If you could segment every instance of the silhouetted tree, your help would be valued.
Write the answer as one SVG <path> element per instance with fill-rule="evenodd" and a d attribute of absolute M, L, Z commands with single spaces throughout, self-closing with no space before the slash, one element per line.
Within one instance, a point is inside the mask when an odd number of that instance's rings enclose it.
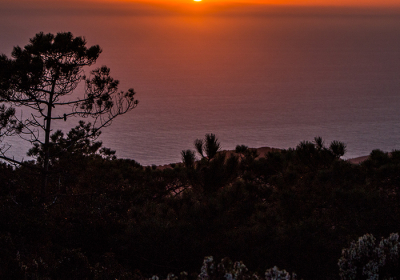
<path fill-rule="evenodd" d="M 315 145 L 318 150 L 320 150 L 324 148 L 324 142 L 322 138 L 322 137 L 319 136 L 314 138 Z"/>
<path fill-rule="evenodd" d="M 237 145 L 235 149 L 235 153 L 239 154 L 239 155 L 241 159 L 242 165 L 247 165 L 247 166 L 253 162 L 259 155 L 256 149 L 249 149 L 248 146 L 242 145 Z"/>
<path fill-rule="evenodd" d="M 220 144 L 218 140 L 215 135 L 216 134 L 206 134 L 204 139 L 199 139 L 195 140 L 194 144 L 197 151 L 202 157 L 202 158 L 207 157 L 209 160 L 215 157 L 215 156 L 220 149 Z"/>
<path fill-rule="evenodd" d="M 15 109 L 13 108 L 7 108 L 4 104 L 0 106 L 0 143 L 5 136 L 10 136 L 21 132 L 22 127 L 15 117 Z M 0 146 L 0 153 L 3 154 L 7 148 L 6 146 Z"/>
<path fill-rule="evenodd" d="M 69 157 L 67 155 L 87 156 L 96 154 L 97 153 L 107 158 L 115 159 L 115 151 L 102 147 L 102 141 L 95 141 L 101 133 L 101 131 L 92 131 L 91 127 L 91 123 L 86 123 L 80 120 L 79 125 L 69 131 L 65 137 L 63 132 L 60 129 L 50 136 L 49 150 L 51 155 L 50 160 L 51 165 L 63 158 Z M 45 155 L 43 145 L 34 142 L 34 147 L 28 151 L 28 155 L 36 158 L 39 163 L 43 162 Z"/>
<path fill-rule="evenodd" d="M 189 150 L 184 150 L 181 152 L 182 160 L 183 164 L 184 162 L 185 167 L 189 168 L 193 168 L 194 167 L 195 159 L 195 153 L 193 151 Z"/>
<path fill-rule="evenodd" d="M 96 133 L 101 128 L 110 125 L 114 118 L 135 108 L 138 102 L 134 97 L 135 93 L 132 88 L 125 92 L 118 90 L 119 81 L 113 79 L 110 75 L 110 69 L 104 66 L 91 71 L 89 77 L 85 76 L 83 68 L 94 64 L 101 53 L 101 48 L 97 45 L 87 48 L 85 39 L 81 37 L 74 37 L 70 32 L 54 34 L 37 33 L 24 48 L 14 47 L 11 60 L 4 55 L 0 55 L 0 102 L 5 102 L 13 106 L 19 107 L 30 110 L 23 113 L 29 116 L 16 120 L 15 124 L 20 128 L 22 137 L 29 142 L 41 144 L 43 148 L 42 174 L 43 180 L 41 191 L 42 196 L 46 194 L 47 178 L 50 156 L 50 138 L 53 122 L 58 120 L 65 121 L 70 117 L 75 116 L 85 118 L 89 117 L 93 118 L 92 127 L 92 133 Z M 81 82 L 85 83 L 83 97 L 71 96 Z M 2 159 L 10 159 L 2 155 Z"/>
<path fill-rule="evenodd" d="M 346 145 L 342 142 L 335 140 L 333 141 L 332 141 L 329 148 L 336 157 L 338 158 L 344 155 L 346 151 Z"/>

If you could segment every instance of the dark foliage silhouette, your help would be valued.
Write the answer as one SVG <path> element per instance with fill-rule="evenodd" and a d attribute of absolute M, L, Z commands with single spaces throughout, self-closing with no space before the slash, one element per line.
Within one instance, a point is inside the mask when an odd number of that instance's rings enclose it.
<path fill-rule="evenodd" d="M 125 92 L 118 90 L 119 82 L 110 76 L 110 69 L 105 66 L 92 70 L 89 76 L 85 76 L 84 69 L 95 63 L 101 52 L 100 46 L 87 47 L 83 37 L 74 37 L 70 32 L 55 35 L 39 33 L 31 39 L 29 44 L 23 48 L 15 47 L 12 52 L 12 58 L 8 58 L 4 55 L 0 55 L 0 101 L 15 107 L 19 107 L 27 110 L 21 118 L 16 118 L 16 115 L 9 115 L 9 124 L 16 127 L 21 137 L 30 142 L 41 146 L 43 153 L 41 160 L 43 181 L 41 189 L 42 197 L 46 194 L 47 183 L 50 160 L 50 136 L 55 121 L 65 121 L 71 117 L 92 118 L 92 126 L 91 131 L 94 135 L 102 128 L 111 124 L 114 118 L 131 110 L 138 104 L 134 97 L 135 93 L 132 88 Z M 84 83 L 83 89 L 84 93 L 81 97 L 71 95 L 76 91 L 80 82 Z M 0 158 L 10 159 L 3 154 Z"/>
<path fill-rule="evenodd" d="M 183 162 L 166 169 L 144 167 L 132 160 L 113 158 L 112 153 L 100 154 L 101 144 L 94 138 L 88 139 L 90 124 L 82 122 L 66 134 L 56 132 L 52 135 L 50 149 L 54 156 L 50 158 L 52 169 L 59 169 L 66 173 L 54 172 L 49 175 L 50 191 L 59 194 L 44 204 L 38 202 L 37 174 L 26 166 L 12 167 L 6 164 L 0 164 L 0 177 L 2 184 L 0 191 L 0 260 L 3 265 L 0 276 L 6 279 L 144 279 L 156 274 L 164 278 L 170 273 L 169 279 L 198 279 L 200 265 L 205 256 L 214 256 L 216 260 L 228 256 L 247 264 L 247 269 L 265 275 L 265 270 L 282 275 L 274 266 L 297 272 L 298 279 L 339 279 L 338 261 L 344 248 L 348 248 L 350 241 L 368 233 L 378 236 L 388 236 L 397 230 L 400 217 L 399 190 L 400 158 L 398 150 L 389 154 L 378 150 L 372 152 L 369 159 L 357 166 L 341 159 L 319 139 L 301 142 L 296 148 L 271 152 L 260 158 L 255 151 L 245 146 L 238 146 L 234 155 L 218 152 L 210 159 L 205 157 L 194 162 L 194 151 L 182 153 Z M 31 151 L 40 160 L 43 156 L 42 146 L 36 144 Z M 227 258 L 220 263 L 235 271 Z M 213 279 L 222 279 L 222 274 L 210 274 Z"/>

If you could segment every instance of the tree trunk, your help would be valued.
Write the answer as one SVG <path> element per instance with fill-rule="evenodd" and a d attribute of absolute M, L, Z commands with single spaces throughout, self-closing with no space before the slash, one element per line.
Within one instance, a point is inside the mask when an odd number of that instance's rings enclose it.
<path fill-rule="evenodd" d="M 44 162 L 42 174 L 42 179 L 41 194 L 42 200 L 45 196 L 47 191 L 48 179 L 49 160 L 50 156 L 49 151 L 49 147 L 51 128 L 51 120 L 53 103 L 53 99 L 56 82 L 57 79 L 54 79 L 47 106 L 47 115 L 45 119 L 45 141 L 43 149 L 44 153 Z"/>

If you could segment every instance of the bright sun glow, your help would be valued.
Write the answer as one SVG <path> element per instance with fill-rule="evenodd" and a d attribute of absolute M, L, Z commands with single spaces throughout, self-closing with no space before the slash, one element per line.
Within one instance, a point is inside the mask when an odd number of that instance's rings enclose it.
<path fill-rule="evenodd" d="M 201 0 L 194 0 L 192 1 L 199 2 L 203 0 Z"/>

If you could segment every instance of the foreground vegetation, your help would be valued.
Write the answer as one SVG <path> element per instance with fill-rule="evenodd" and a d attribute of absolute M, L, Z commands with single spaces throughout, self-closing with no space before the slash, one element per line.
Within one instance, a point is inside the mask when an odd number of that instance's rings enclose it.
<path fill-rule="evenodd" d="M 216 261 L 228 256 L 233 260 L 241 260 L 249 271 L 265 274 L 265 270 L 275 266 L 297 274 L 299 279 L 340 279 L 338 263 L 343 248 L 349 247 L 351 242 L 368 233 L 380 238 L 399 231 L 400 201 L 400 151 L 393 151 L 390 155 L 378 150 L 372 151 L 368 160 L 359 165 L 354 165 L 340 159 L 345 150 L 343 144 L 335 141 L 327 148 L 319 137 L 312 142 L 301 142 L 296 148 L 270 153 L 258 159 L 255 151 L 244 146 L 238 146 L 235 154 L 228 156 L 222 152 L 213 152 L 220 148 L 214 135 L 207 135 L 206 139 L 196 141 L 195 148 L 203 154 L 195 162 L 195 152 L 190 150 L 182 152 L 183 162 L 165 170 L 142 166 L 133 160 L 117 159 L 109 149 L 101 149 L 101 143 L 80 137 L 88 127 L 82 123 L 65 136 L 61 131 L 53 135 L 49 151 L 54 155 L 50 160 L 47 197 L 41 197 L 41 172 L 35 167 L 40 167 L 44 150 L 38 145 L 29 152 L 38 160 L 13 167 L 4 163 L 0 165 L 0 279 L 134 279 L 158 275 L 164 279 L 170 272 L 182 279 L 193 279 L 199 277 L 201 263 L 205 256 L 213 256 Z"/>
<path fill-rule="evenodd" d="M 182 151 L 182 162 L 163 170 L 153 167 L 143 167 L 133 160 L 117 159 L 114 151 L 103 147 L 97 140 L 101 129 L 111 124 L 115 118 L 134 109 L 138 104 L 134 90 L 119 91 L 119 82 L 110 76 L 110 69 L 104 66 L 93 70 L 87 69 L 95 63 L 101 52 L 100 46 L 87 47 L 85 39 L 65 32 L 54 35 L 39 33 L 23 48 L 15 47 L 10 58 L 0 54 L 0 158 L 8 163 L 0 163 L 0 279 L 123 279 L 166 278 L 170 280 L 290 279 L 287 271 L 296 272 L 300 279 L 376 279 L 394 279 L 400 274 L 398 244 L 400 151 L 394 151 L 389 155 L 377 150 L 372 152 L 369 159 L 360 165 L 353 165 L 339 158 L 345 154 L 345 144 L 334 140 L 327 148 L 320 137 L 312 142 L 302 142 L 294 149 L 272 151 L 264 157 L 258 157 L 257 151 L 239 145 L 234 154 L 221 153 L 218 139 L 212 133 L 194 142 L 195 150 Z M 33 145 L 28 153 L 35 161 L 21 162 L 6 154 L 9 148 L 4 138 L 17 135 Z M 67 134 L 56 130 L 64 122 L 74 117 L 86 119 Z M 29 109 L 29 114 L 16 113 L 16 108 Z M 389 236 L 378 243 L 375 237 Z M 84 89 L 79 97 L 77 88 Z"/>

